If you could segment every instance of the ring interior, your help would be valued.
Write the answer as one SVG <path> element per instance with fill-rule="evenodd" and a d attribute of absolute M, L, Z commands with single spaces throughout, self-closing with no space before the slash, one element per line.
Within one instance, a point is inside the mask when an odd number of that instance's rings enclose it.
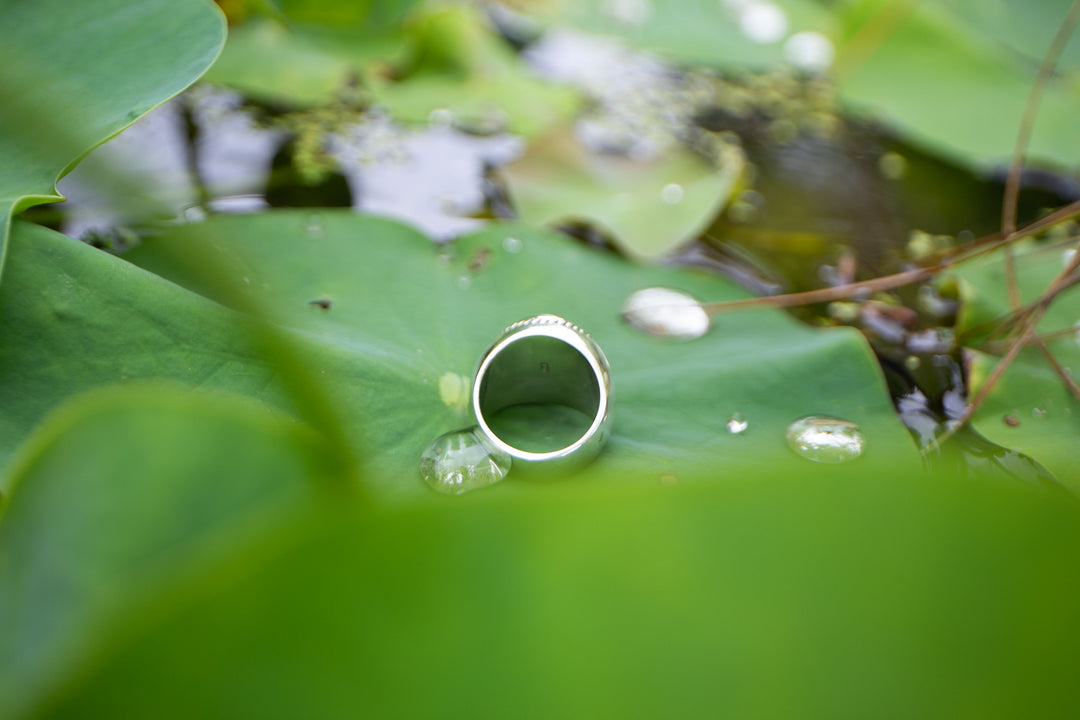
<path fill-rule="evenodd" d="M 599 383 L 594 370 L 584 355 L 574 347 L 559 339 L 547 336 L 526 336 L 506 345 L 489 363 L 480 383 L 479 394 L 479 408 L 485 419 L 490 418 L 503 409 L 521 404 L 558 404 L 575 409 L 594 419 L 599 411 L 601 397 Z"/>

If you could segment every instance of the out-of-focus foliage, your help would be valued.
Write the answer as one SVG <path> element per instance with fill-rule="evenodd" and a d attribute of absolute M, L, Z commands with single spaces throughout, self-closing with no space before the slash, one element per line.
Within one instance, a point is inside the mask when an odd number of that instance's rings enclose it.
<path fill-rule="evenodd" d="M 48 424 L 18 472 L 19 489 L 0 528 L 2 567 L 3 676 L 6 682 L 4 704 L 44 718 L 177 717 L 346 718 L 359 714 L 492 717 L 730 715 L 745 717 L 1060 717 L 1077 708 L 1080 632 L 1074 600 L 1080 589 L 1080 525 L 1075 505 L 1013 487 L 917 480 L 887 472 L 841 480 L 830 471 L 649 488 L 531 485 L 518 495 L 486 493 L 378 513 L 348 499 L 314 503 L 304 497 L 322 478 L 304 433 L 250 407 L 150 391 L 130 391 L 85 401 Z"/>
<path fill-rule="evenodd" d="M 210 0 L 150 0 L 135 4 L 125 0 L 98 0 L 73 4 L 65 0 L 5 0 L 0 3 L 0 149 L 0 269 L 4 258 L 12 214 L 38 203 L 62 201 L 55 188 L 56 181 L 88 151 L 195 81 L 211 64 L 224 42 L 224 22 Z"/>
<path fill-rule="evenodd" d="M 583 221 L 608 232 L 615 244 L 633 258 L 657 259 L 697 238 L 728 202 L 743 171 L 743 157 L 735 147 L 723 152 L 719 169 L 690 150 L 677 147 L 650 162 L 591 152 L 566 129 L 532 143 L 524 156 L 503 171 L 510 197 L 522 220 L 539 226 Z"/>
<path fill-rule="evenodd" d="M 358 24 L 302 24 L 262 18 L 253 19 L 233 31 L 220 61 L 211 70 L 206 79 L 233 87 L 261 100 L 305 106 L 322 104 L 345 98 L 364 104 L 384 104 L 401 123 L 425 123 L 433 110 L 450 111 L 463 126 L 504 129 L 531 136 L 574 112 L 577 96 L 568 89 L 543 82 L 532 75 L 504 39 L 496 35 L 479 9 L 461 4 L 440 4 L 418 9 L 394 25 L 386 26 L 368 21 Z"/>

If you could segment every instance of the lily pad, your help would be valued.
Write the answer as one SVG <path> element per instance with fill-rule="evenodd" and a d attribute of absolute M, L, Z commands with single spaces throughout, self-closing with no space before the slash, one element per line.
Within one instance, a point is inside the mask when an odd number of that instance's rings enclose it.
<path fill-rule="evenodd" d="M 463 5 L 437 6 L 416 12 L 401 22 L 373 27 L 369 24 L 340 27 L 305 24 L 287 25 L 257 17 L 234 30 L 220 59 L 208 73 L 206 79 L 241 90 L 255 98 L 304 107 L 330 103 L 358 90 L 371 102 L 387 106 L 401 123 L 426 123 L 433 110 L 449 110 L 463 126 L 485 129 L 497 128 L 531 136 L 573 113 L 579 101 L 573 90 L 542 81 L 531 74 L 507 43 L 497 36 L 478 9 Z"/>
<path fill-rule="evenodd" d="M 1045 357 L 1034 347 L 1023 351 L 996 384 L 974 419 L 975 427 L 989 439 L 1003 446 L 1026 453 L 1044 465 L 1074 491 L 1080 491 L 1080 476 L 1076 471 L 1077 448 L 1080 443 L 1080 406 Z M 992 355 L 983 343 L 987 329 L 1009 313 L 1003 258 L 997 255 L 963 264 L 954 273 L 960 277 L 965 309 L 960 318 L 958 330 L 980 330 L 971 333 L 976 340 L 975 348 L 984 350 L 972 354 L 971 381 L 972 394 L 978 392 L 1008 346 L 1000 344 L 1001 338 L 989 338 L 1000 343 Z M 1080 291 L 1074 287 L 1058 296 L 1040 323 L 1038 332 L 1053 338 L 1046 343 L 1059 363 L 1080 379 L 1080 339 L 1073 329 L 1080 317 Z M 1020 246 L 1017 258 L 1018 282 L 1023 302 L 1031 302 L 1038 298 L 1070 258 L 1060 246 L 1027 243 Z"/>
<path fill-rule="evenodd" d="M 8 0 L 0 3 L 0 76 L 0 157 L 5 158 L 0 174 L 0 266 L 5 253 L 12 215 L 34 204 L 64 200 L 56 191 L 55 182 L 89 151 L 195 81 L 214 60 L 224 41 L 225 27 L 221 14 L 209 0 L 102 0 L 74 3 L 63 0 Z"/>
<path fill-rule="evenodd" d="M 291 341 L 301 364 L 336 401 L 344 433 L 365 462 L 379 497 L 413 498 L 430 493 L 419 477 L 418 456 L 437 435 L 473 424 L 466 402 L 446 388 L 467 387 L 481 354 L 506 325 L 544 311 L 561 315 L 589 330 L 610 358 L 617 401 L 613 438 L 590 473 L 600 479 L 630 472 L 649 483 L 705 465 L 718 468 L 717 479 L 807 463 L 786 448 L 786 426 L 805 415 L 831 415 L 859 424 L 867 441 L 864 456 L 837 472 L 872 478 L 875 466 L 904 467 L 920 473 L 915 447 L 895 416 L 874 356 L 856 330 L 811 330 L 778 311 L 766 310 L 720 316 L 709 335 L 692 342 L 673 342 L 641 333 L 619 320 L 622 303 L 634 290 L 657 285 L 673 286 L 705 300 L 746 297 L 726 280 L 700 272 L 635 266 L 562 237 L 517 226 L 496 226 L 441 249 L 405 225 L 343 213 L 272 212 L 255 216 L 219 217 L 201 224 L 178 226 L 129 255 L 131 259 L 172 282 L 39 227 L 18 225 L 8 282 L 0 291 L 0 400 L 6 412 L 0 426 L 0 457 L 8 457 L 46 412 L 74 393 L 103 383 L 144 378 L 168 379 L 246 394 L 295 410 L 279 361 L 256 350 L 241 316 L 210 300 L 229 302 L 238 295 L 258 304 Z M 229 268 L 229 287 L 178 270 L 175 251 L 203 247 L 202 262 Z M 750 423 L 747 432 L 732 436 L 725 421 L 737 411 Z M 529 485 L 506 481 L 487 493 L 509 492 Z"/>
<path fill-rule="evenodd" d="M 1038 61 L 1002 49 L 993 35 L 981 34 L 943 3 L 921 3 L 865 61 L 852 68 L 841 88 L 847 100 L 896 125 L 907 138 L 944 156 L 982 168 L 998 166 L 1010 161 Z M 1075 69 L 1063 68 L 1047 85 L 1027 154 L 1033 162 L 1056 168 L 1073 168 L 1080 159 L 1080 137 L 1075 131 L 1075 109 L 1080 99 L 1080 77 Z M 1051 21 L 1042 13 L 1047 22 L 1042 34 L 1044 44 L 1038 54 L 1040 60 L 1064 15 Z M 841 52 L 836 62 L 842 69 L 847 59 Z"/>
<path fill-rule="evenodd" d="M 606 231 L 619 248 L 637 259 L 657 259 L 698 237 L 726 205 L 745 167 L 742 154 L 735 148 L 725 153 L 719 169 L 687 149 L 675 145 L 655 160 L 641 161 L 617 155 L 592 153 L 568 128 L 532 143 L 523 157 L 501 170 L 512 202 L 522 220 L 539 226 L 580 221 L 591 223 Z"/>

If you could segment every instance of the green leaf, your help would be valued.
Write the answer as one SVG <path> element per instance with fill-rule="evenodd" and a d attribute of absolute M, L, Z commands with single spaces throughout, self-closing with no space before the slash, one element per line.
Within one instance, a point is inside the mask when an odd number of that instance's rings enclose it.
<path fill-rule="evenodd" d="M 891 472 L 850 482 L 810 471 L 782 479 L 733 480 L 730 484 L 645 490 L 548 488 L 528 496 L 480 495 L 389 513 L 365 513 L 350 505 L 297 512 L 258 542 L 222 548 L 219 561 L 172 584 L 168 595 L 147 602 L 134 627 L 119 619 L 112 641 L 36 709 L 41 718 L 430 717 L 913 717 L 1067 717 L 1080 701 L 1074 673 L 1080 659 L 1080 620 L 1074 610 L 1080 587 L 1080 525 L 1074 504 L 995 485 L 910 482 Z"/>
<path fill-rule="evenodd" d="M 87 3 L 62 0 L 1 0 L 0 9 L 0 93 L 5 97 L 0 109 L 0 266 L 5 253 L 12 215 L 36 203 L 62 201 L 55 188 L 55 182 L 86 153 L 192 83 L 212 63 L 224 40 L 225 28 L 221 13 L 207 0 L 96 0 Z"/>
<path fill-rule="evenodd" d="M 256 98 L 306 107 L 330 103 L 350 92 L 357 82 L 369 101 L 387 106 L 400 122 L 425 124 L 434 109 L 449 109 L 463 126 L 485 129 L 504 125 L 510 131 L 531 137 L 574 112 L 579 100 L 573 90 L 544 82 L 532 75 L 506 42 L 496 35 L 480 11 L 467 5 L 435 6 L 388 26 L 329 27 L 309 24 L 284 25 L 263 19 L 251 21 L 235 29 L 220 59 L 208 73 L 207 80 L 228 85 Z"/>
<path fill-rule="evenodd" d="M 523 157 L 501 170 L 510 196 L 522 220 L 539 226 L 582 221 L 594 224 L 607 233 L 621 250 L 638 259 L 658 259 L 698 237 L 728 202 L 745 166 L 741 153 L 735 150 L 725 153 L 719 170 L 683 146 L 672 147 L 656 160 L 642 162 L 620 156 L 592 153 L 567 129 L 532 143 Z"/>
<path fill-rule="evenodd" d="M 242 548 L 311 500 L 313 484 L 324 471 L 324 448 L 316 436 L 287 417 L 249 400 L 192 392 L 190 388 L 131 386 L 103 389 L 64 406 L 34 435 L 13 472 L 13 496 L 0 529 L 0 717 L 17 717 L 36 706 L 122 635 L 132 633 L 164 608 L 151 609 L 155 599 L 167 602 L 169 587 L 205 572 L 206 562 L 216 562 L 222 550 Z"/>
<path fill-rule="evenodd" d="M 856 65 L 841 86 L 845 97 L 857 107 L 864 108 L 897 125 L 907 138 L 944 156 L 984 168 L 1009 162 L 1037 66 L 1036 60 L 1002 50 L 993 37 L 980 34 L 943 3 L 922 3 L 863 63 Z M 1055 167 L 1072 167 L 1080 157 L 1080 136 L 1075 131 L 1075 109 L 1080 99 L 1080 77 L 1074 70 L 1064 70 L 1051 79 L 1041 103 L 1027 156 L 1034 162 Z M 1045 14 L 1044 43 L 1037 55 L 1041 59 L 1064 15 L 1052 19 Z M 842 70 L 849 58 L 841 53 L 836 60 Z"/>
<path fill-rule="evenodd" d="M 517 226 L 496 226 L 442 248 L 401 224 L 344 213 L 275 212 L 251 216 L 219 217 L 202 224 L 179 226 L 130 255 L 131 260 L 214 300 L 230 301 L 238 294 L 261 307 L 295 346 L 296 355 L 338 405 L 345 433 L 369 469 L 379 497 L 416 498 L 430 492 L 418 477 L 418 456 L 439 434 L 473 424 L 463 394 L 446 389 L 467 387 L 481 354 L 508 324 L 537 313 L 557 313 L 588 329 L 609 356 L 616 396 L 615 425 L 609 447 L 589 473 L 600 480 L 631 470 L 651 483 L 704 466 L 723 468 L 718 479 L 786 466 L 797 472 L 808 463 L 787 450 L 784 437 L 788 423 L 809 414 L 836 415 L 861 425 L 867 446 L 863 457 L 836 472 L 870 478 L 882 466 L 920 470 L 912 441 L 897 420 L 872 352 L 854 329 L 814 330 L 773 309 L 722 315 L 709 335 L 692 342 L 674 342 L 642 334 L 619 320 L 622 304 L 633 291 L 654 285 L 673 286 L 708 301 L 747 296 L 722 278 L 695 271 L 636 266 L 558 236 Z M 247 394 L 292 410 L 278 361 L 255 350 L 238 315 L 118 259 L 37 227 L 17 226 L 8 281 L 0 290 L 0 404 L 0 457 L 8 456 L 49 409 L 79 390 L 122 379 L 164 378 Z M 232 287 L 215 286 L 178 270 L 176 252 L 201 247 L 200 261 L 229 267 Z M 727 433 L 725 420 L 738 411 L 751 423 L 741 436 Z M 489 493 L 524 492 L 528 483 L 503 482 Z"/>
<path fill-rule="evenodd" d="M 547 22 L 571 24 L 586 31 L 621 38 L 629 44 L 683 61 L 761 69 L 782 60 L 783 40 L 796 32 L 813 31 L 832 36 L 835 23 L 829 12 L 810 0 L 773 0 L 767 4 L 781 11 L 784 23 L 777 38 L 766 42 L 755 41 L 740 28 L 740 3 L 702 2 L 695 0 L 662 0 L 613 2 L 609 0 L 554 0 L 532 4 L 531 13 Z"/>
<path fill-rule="evenodd" d="M 1077 439 L 1080 435 L 1080 406 L 1045 357 L 1037 349 L 1029 348 L 1023 351 L 997 383 L 973 420 L 976 428 L 989 439 L 999 444 L 1028 454 L 1051 470 L 1062 482 L 1075 491 L 1080 491 L 1080 476 L 1076 473 Z M 964 307 L 957 330 L 969 332 L 976 349 L 983 348 L 983 352 L 973 352 L 970 373 L 971 394 L 978 392 L 1008 346 L 999 344 L 994 354 L 987 353 L 983 342 L 989 328 L 996 327 L 1010 312 L 1003 259 L 999 254 L 968 262 L 957 268 L 954 274 L 960 278 Z M 1080 341 L 1072 329 L 1080 318 L 1080 292 L 1074 287 L 1058 296 L 1038 326 L 1038 333 L 1054 337 L 1046 342 L 1057 361 L 1076 377 L 1080 377 Z M 1070 259 L 1060 246 L 1027 242 L 1017 246 L 1017 276 L 1022 302 L 1029 303 L 1039 298 Z M 991 340 L 1001 342 L 1002 338 L 995 336 Z"/>

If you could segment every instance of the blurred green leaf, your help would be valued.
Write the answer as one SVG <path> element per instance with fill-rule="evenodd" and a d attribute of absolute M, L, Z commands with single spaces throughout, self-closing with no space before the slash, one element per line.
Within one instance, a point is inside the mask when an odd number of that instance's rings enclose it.
<path fill-rule="evenodd" d="M 242 292 L 291 339 L 301 360 L 338 403 L 347 435 L 371 469 L 381 497 L 410 498 L 430 493 L 419 478 L 417 460 L 426 445 L 442 433 L 472 424 L 466 392 L 480 355 L 506 325 L 535 313 L 555 312 L 588 329 L 610 357 L 617 401 L 613 436 L 594 473 L 608 478 L 631 469 L 653 481 L 704 465 L 723 467 L 722 478 L 787 466 L 797 473 L 807 463 L 786 449 L 784 434 L 789 423 L 806 414 L 837 415 L 860 425 L 868 443 L 863 457 L 836 472 L 866 477 L 884 466 L 920 471 L 914 445 L 897 420 L 872 352 L 854 329 L 813 330 L 774 310 L 722 315 L 706 338 L 679 343 L 642 334 L 619 320 L 622 304 L 633 291 L 655 285 L 674 286 L 707 301 L 747 296 L 724 279 L 699 272 L 636 266 L 562 237 L 517 226 L 497 226 L 442 248 L 401 224 L 343 213 L 274 212 L 251 216 L 219 217 L 202 224 L 178 226 L 129 255 L 134 262 L 216 300 Z M 255 352 L 240 316 L 120 260 L 40 228 L 19 224 L 14 238 L 9 280 L 0 290 L 0 385 L 0 446 L 7 457 L 48 410 L 79 390 L 123 379 L 164 378 L 247 394 L 292 409 L 274 359 Z M 201 246 L 205 263 L 223 263 L 236 286 L 216 289 L 177 270 L 175 252 Z M 739 411 L 751 425 L 741 436 L 727 433 L 725 420 Z M 501 483 L 492 493 L 513 492 L 514 483 Z"/>
<path fill-rule="evenodd" d="M 12 474 L 14 497 L 0 525 L 0 717 L 18 717 L 37 706 L 123 636 L 130 636 L 160 612 L 168 612 L 169 587 L 202 576 L 219 561 L 223 548 L 240 549 L 310 500 L 313 482 L 324 472 L 324 449 L 315 435 L 278 412 L 244 398 L 216 396 L 176 387 L 133 386 L 104 389 L 64 406 L 35 434 Z"/>
<path fill-rule="evenodd" d="M 597 224 L 621 250 L 638 259 L 657 259 L 699 237 L 728 202 L 744 170 L 743 155 L 736 149 L 723 154 L 723 166 L 718 169 L 683 146 L 674 146 L 652 161 L 639 161 L 616 155 L 597 154 L 582 145 L 568 128 L 532 143 L 523 157 L 501 170 L 512 202 L 523 221 L 536 225 L 582 222 Z"/>
<path fill-rule="evenodd" d="M 1080 525 L 1074 503 L 994 485 L 911 482 L 888 472 L 845 481 L 811 470 L 779 480 L 760 477 L 719 485 L 641 489 L 534 486 L 528 496 L 480 494 L 389 513 L 364 513 L 350 505 L 299 510 L 253 542 L 220 547 L 218 561 L 179 578 L 130 620 L 114 618 L 111 641 L 35 709 L 41 718 L 428 717 L 702 717 L 897 718 L 1068 717 L 1080 704 L 1080 621 L 1073 609 L 1080 586 Z M 23 501 L 16 495 L 10 520 L 21 517 Z M 56 551 L 77 556 L 79 547 L 69 542 Z"/>
<path fill-rule="evenodd" d="M 425 124 L 434 109 L 448 109 L 463 126 L 484 129 L 496 128 L 531 136 L 573 113 L 578 103 L 576 92 L 534 78 L 508 44 L 494 32 L 481 12 L 472 6 L 443 4 L 417 11 L 401 22 L 387 26 L 330 27 L 306 24 L 286 25 L 258 18 L 234 30 L 220 59 L 209 72 L 206 79 L 239 89 L 252 97 L 304 107 L 333 102 L 358 85 L 371 102 L 386 105 L 400 122 Z"/>
<path fill-rule="evenodd" d="M 773 0 L 767 3 L 701 2 L 693 0 L 509 0 L 505 4 L 519 6 L 533 16 L 552 24 L 570 24 L 588 32 L 618 37 L 635 46 L 684 61 L 761 69 L 784 58 L 783 42 L 789 35 L 812 30 L 832 37 L 836 23 L 828 9 L 811 0 Z M 754 12 L 754 6 L 769 6 L 768 17 L 745 17 L 746 11 Z"/>
<path fill-rule="evenodd" d="M 65 0 L 1 0 L 0 9 L 0 115 L 0 265 L 4 257 L 12 215 L 37 203 L 62 201 L 54 185 L 84 154 L 195 81 L 213 61 L 224 42 L 225 26 L 220 12 L 207 0 L 96 0 L 92 2 L 72 2 Z"/>
<path fill-rule="evenodd" d="M 1029 454 L 1056 474 L 1059 479 L 1075 491 L 1080 489 L 1080 474 L 1076 472 L 1077 450 L 1076 438 L 1080 435 L 1080 406 L 1043 355 L 1033 347 L 1023 351 L 994 387 L 973 421 L 977 429 L 993 442 Z M 1010 311 L 1003 258 L 995 255 L 964 263 L 954 271 L 962 280 L 963 311 L 959 319 L 958 331 L 970 331 L 976 348 L 984 347 L 980 342 Z M 1031 302 L 1040 297 L 1071 257 L 1061 247 L 1030 242 L 1019 245 L 1017 260 L 1018 280 L 1022 302 Z M 1080 292 L 1074 287 L 1058 296 L 1039 324 L 1040 335 L 1071 330 L 1080 318 Z M 999 335 L 989 339 L 998 343 L 996 353 L 976 352 L 972 354 L 970 386 L 972 395 L 979 390 L 1008 347 Z M 1058 362 L 1080 378 L 1080 343 L 1074 331 L 1046 343 Z"/>
<path fill-rule="evenodd" d="M 856 66 L 843 81 L 842 92 L 851 103 L 896 125 L 908 140 L 946 157 L 984 168 L 1009 162 L 1036 69 L 1065 15 L 1040 11 L 1029 16 L 1024 25 L 1039 17 L 1041 42 L 1030 43 L 1035 59 L 1001 49 L 997 34 L 986 35 L 965 22 L 965 18 L 950 10 L 949 3 L 923 2 Z M 1051 79 L 1042 100 L 1028 152 L 1030 160 L 1055 168 L 1072 167 L 1080 160 L 1080 134 L 1075 132 L 1075 112 L 1080 100 L 1080 77 L 1075 70 L 1063 69 Z M 841 69 L 849 59 L 842 51 L 836 60 Z M 880 5 L 879 0 L 852 5 Z"/>

